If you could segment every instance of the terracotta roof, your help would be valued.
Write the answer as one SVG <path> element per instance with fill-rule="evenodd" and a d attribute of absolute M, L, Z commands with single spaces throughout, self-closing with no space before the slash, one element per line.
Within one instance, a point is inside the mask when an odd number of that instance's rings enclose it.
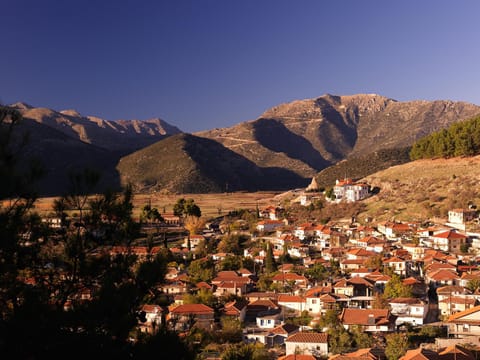
<path fill-rule="evenodd" d="M 327 343 L 328 337 L 327 333 L 304 332 L 298 332 L 288 337 L 285 341 L 288 342 L 314 343 Z"/>
<path fill-rule="evenodd" d="M 368 359 L 373 360 L 379 360 L 385 358 L 385 350 L 378 348 L 362 348 L 350 353 L 338 354 L 330 357 L 329 360 L 364 360 Z"/>
<path fill-rule="evenodd" d="M 278 309 L 278 305 L 273 302 L 274 301 L 268 300 L 264 300 L 260 299 L 249 303 L 247 306 L 249 308 L 253 308 L 257 307 L 264 308 L 271 308 Z"/>
<path fill-rule="evenodd" d="M 422 348 L 412 350 L 408 350 L 404 356 L 399 359 L 400 360 L 438 360 L 438 355 L 436 352 Z"/>
<path fill-rule="evenodd" d="M 448 347 L 442 351 L 438 354 L 440 360 L 473 360 L 476 358 L 471 351 L 465 348 L 458 345 L 453 345 Z"/>
<path fill-rule="evenodd" d="M 430 272 L 427 274 L 429 278 L 435 281 L 439 281 L 458 280 L 459 276 L 454 272 L 450 270 L 441 269 L 433 272 Z"/>
<path fill-rule="evenodd" d="M 470 298 L 454 296 L 452 297 L 447 297 L 444 299 L 439 301 L 439 303 L 456 304 L 466 304 L 473 305 L 477 302 L 476 301 L 474 298 Z"/>
<path fill-rule="evenodd" d="M 469 294 L 473 293 L 469 290 L 462 286 L 456 285 L 445 285 L 447 286 L 443 286 L 436 289 L 437 294 L 442 295 L 447 295 L 456 293 L 461 294 Z"/>
<path fill-rule="evenodd" d="M 313 355 L 295 354 L 291 354 L 287 355 L 278 357 L 278 360 L 316 360 L 316 359 Z"/>
<path fill-rule="evenodd" d="M 479 305 L 472 308 L 454 314 L 450 316 L 447 322 L 449 322 L 461 319 L 463 317 L 479 311 L 480 311 L 480 305 Z"/>
<path fill-rule="evenodd" d="M 291 273 L 283 273 L 275 275 L 272 279 L 274 281 L 284 281 L 282 280 L 289 281 L 301 281 L 308 282 L 308 280 L 303 276 L 295 273 L 289 272 Z"/>
<path fill-rule="evenodd" d="M 368 287 L 373 287 L 373 284 L 369 281 L 364 278 L 360 277 L 354 277 L 352 278 L 347 280 L 348 285 L 349 284 L 358 285 L 364 285 Z"/>
<path fill-rule="evenodd" d="M 432 237 L 438 238 L 457 239 L 465 239 L 468 237 L 464 235 L 457 232 L 453 230 L 449 230 L 444 232 L 436 234 Z"/>
<path fill-rule="evenodd" d="M 403 285 L 411 285 L 420 284 L 422 283 L 418 280 L 412 277 L 408 277 L 410 278 L 407 278 L 402 281 Z"/>
<path fill-rule="evenodd" d="M 199 289 L 212 289 L 212 286 L 207 283 L 203 281 L 202 281 L 198 283 L 197 282 L 196 287 Z"/>
<path fill-rule="evenodd" d="M 343 324 L 347 325 L 384 325 L 390 323 L 390 320 L 392 320 L 392 316 L 388 309 L 366 309 L 348 308 L 344 308 L 340 316 L 340 320 Z M 369 324 L 369 320 L 373 314 L 374 324 Z"/>
<path fill-rule="evenodd" d="M 293 303 L 291 302 L 302 303 L 306 301 L 300 296 L 295 295 L 279 294 L 278 299 L 277 298 L 278 303 L 282 302 L 284 303 L 288 302 Z"/>
<path fill-rule="evenodd" d="M 211 308 L 203 304 L 182 304 L 184 305 L 179 305 L 170 310 L 170 313 L 175 314 L 213 314 L 214 310 Z"/>
<path fill-rule="evenodd" d="M 278 326 L 274 328 L 271 332 L 275 334 L 282 334 L 287 335 L 295 331 L 297 331 L 299 330 L 299 326 L 292 324 L 287 323 Z"/>
<path fill-rule="evenodd" d="M 334 284 L 334 288 L 345 287 L 349 287 L 353 286 L 351 285 L 347 282 L 347 279 L 342 279 L 338 281 Z"/>
<path fill-rule="evenodd" d="M 326 303 L 334 303 L 336 302 L 336 298 L 330 294 L 325 294 L 319 297 L 319 298 L 321 302 Z"/>

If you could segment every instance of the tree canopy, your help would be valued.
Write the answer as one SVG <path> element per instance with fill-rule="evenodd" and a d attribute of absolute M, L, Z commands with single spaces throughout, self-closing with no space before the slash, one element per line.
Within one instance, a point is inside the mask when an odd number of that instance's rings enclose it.
<path fill-rule="evenodd" d="M 461 156 L 473 156 L 480 153 L 480 116 L 471 119 L 453 124 L 448 128 L 433 133 L 415 142 L 410 152 L 410 159 L 415 160 L 429 158 L 447 158 Z"/>

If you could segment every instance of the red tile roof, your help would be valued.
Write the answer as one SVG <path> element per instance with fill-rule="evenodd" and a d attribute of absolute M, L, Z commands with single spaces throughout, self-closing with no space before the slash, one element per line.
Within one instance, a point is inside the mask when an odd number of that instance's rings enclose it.
<path fill-rule="evenodd" d="M 314 343 L 327 343 L 328 337 L 327 333 L 304 332 L 298 332 L 288 337 L 285 341 L 288 342 Z"/>
<path fill-rule="evenodd" d="M 202 304 L 182 304 L 184 305 L 179 305 L 175 307 L 170 310 L 170 313 L 175 314 L 213 314 L 214 310 L 206 305 Z"/>

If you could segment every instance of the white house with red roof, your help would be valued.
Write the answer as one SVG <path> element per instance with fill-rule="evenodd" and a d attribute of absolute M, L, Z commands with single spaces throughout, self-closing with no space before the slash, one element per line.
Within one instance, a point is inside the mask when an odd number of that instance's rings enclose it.
<path fill-rule="evenodd" d="M 353 202 L 365 199 L 369 196 L 369 185 L 362 183 L 356 183 L 351 179 L 347 178 L 343 180 L 336 180 L 336 184 L 333 188 L 333 192 L 335 196 L 335 202 L 339 202 L 344 201 L 349 202 Z"/>
<path fill-rule="evenodd" d="M 298 332 L 288 337 L 285 341 L 286 347 L 286 355 L 296 354 L 311 355 L 317 357 L 324 357 L 328 356 L 328 336 L 326 333 L 304 332 Z"/>
<path fill-rule="evenodd" d="M 278 305 L 282 306 L 284 309 L 295 312 L 300 313 L 306 309 L 306 303 L 305 299 L 301 296 L 297 295 L 281 294 L 279 294 L 277 299 Z"/>
<path fill-rule="evenodd" d="M 141 332 L 153 334 L 158 330 L 162 322 L 163 309 L 159 305 L 151 304 L 145 304 L 141 307 L 140 311 L 143 315 L 143 319 L 139 319 L 138 326 Z"/>
<path fill-rule="evenodd" d="M 384 266 L 388 266 L 389 268 L 393 270 L 393 272 L 401 276 L 406 276 L 407 274 L 407 265 L 409 261 L 403 259 L 398 257 L 390 257 L 392 258 L 385 259 L 383 262 Z"/>
<path fill-rule="evenodd" d="M 340 321 L 347 330 L 352 326 L 360 326 L 364 332 L 390 332 L 395 331 L 396 327 L 395 325 L 396 317 L 392 315 L 389 309 L 370 309 L 348 308 L 344 308 L 340 316 Z"/>
<path fill-rule="evenodd" d="M 458 337 L 463 338 L 471 336 L 480 336 L 480 306 L 476 306 L 467 310 L 456 313 L 450 316 L 447 321 L 449 334 Z"/>
<path fill-rule="evenodd" d="M 437 233 L 430 237 L 431 246 L 435 249 L 447 252 L 458 253 L 461 251 L 461 246 L 466 244 L 468 237 L 454 229 L 451 229 L 438 233 Z"/>
<path fill-rule="evenodd" d="M 390 300 L 389 301 L 390 308 L 392 314 L 397 317 L 396 322 L 397 326 L 405 323 L 409 323 L 415 326 L 419 325 L 423 325 L 425 320 L 428 313 L 428 304 L 421 300 L 416 298 L 395 298 Z"/>

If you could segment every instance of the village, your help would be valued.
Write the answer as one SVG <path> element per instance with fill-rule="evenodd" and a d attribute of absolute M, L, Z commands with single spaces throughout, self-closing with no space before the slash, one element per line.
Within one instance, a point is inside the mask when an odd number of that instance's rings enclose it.
<path fill-rule="evenodd" d="M 275 204 L 259 209 L 251 209 L 228 224 L 211 222 L 196 231 L 190 231 L 180 242 L 168 247 L 170 259 L 164 281 L 157 284 L 155 290 L 163 294 L 162 303 L 145 303 L 139 310 L 138 333 L 154 334 L 162 325 L 185 336 L 194 331 L 228 331 L 233 340 L 262 347 L 281 360 L 292 359 L 347 359 L 368 358 L 374 360 L 392 359 L 391 346 L 400 352 L 397 357 L 406 360 L 419 356 L 425 359 L 475 359 L 474 351 L 480 344 L 480 269 L 477 254 L 480 250 L 480 234 L 469 231 L 469 224 L 478 221 L 479 213 L 475 208 L 450 209 L 446 223 L 429 223 L 386 221 L 361 225 L 354 220 L 324 224 L 308 222 L 292 225 L 284 208 Z M 329 201 L 353 203 L 370 196 L 368 185 L 345 179 L 336 183 Z M 113 247 L 108 249 L 112 257 L 128 252 L 136 255 L 139 263 L 162 251 L 165 243 L 147 246 Z M 414 349 L 392 345 L 393 341 L 415 332 L 423 334 Z M 297 199 L 302 206 L 308 206 L 321 195 L 312 184 Z M 182 226 L 182 217 L 170 215 L 163 220 L 170 226 Z M 88 302 L 92 289 L 84 288 L 77 298 Z M 213 350 L 202 353 L 202 358 L 219 358 L 219 353 Z M 245 215 L 255 218 L 253 225 L 245 226 Z M 72 299 L 65 304 L 65 311 L 76 301 Z"/>

